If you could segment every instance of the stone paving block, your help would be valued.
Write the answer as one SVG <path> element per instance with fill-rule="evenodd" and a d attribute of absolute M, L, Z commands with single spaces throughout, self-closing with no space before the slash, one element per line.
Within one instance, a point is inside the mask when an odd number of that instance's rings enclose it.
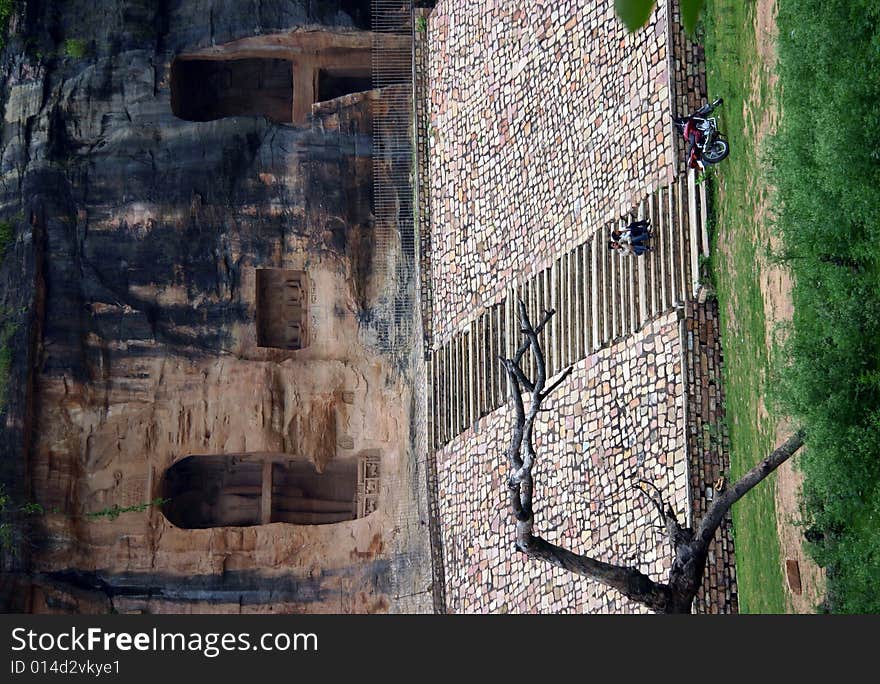
<path fill-rule="evenodd" d="M 651 532 L 651 507 L 626 489 L 637 473 L 656 482 L 683 519 L 698 518 L 708 503 L 706 492 L 726 457 L 723 440 L 709 449 L 700 441 L 707 425 L 719 426 L 724 399 L 715 391 L 722 367 L 715 311 L 691 304 L 679 313 L 669 307 L 685 304 L 698 277 L 698 252 L 705 247 L 705 195 L 690 182 L 673 182 L 682 147 L 670 124 L 670 114 L 693 109 L 704 97 L 701 51 L 682 36 L 676 3 L 659 3 L 646 29 L 629 36 L 614 17 L 613 4 L 533 0 L 528 10 L 496 0 L 440 0 L 430 17 L 426 43 L 419 54 L 428 72 L 426 123 L 418 128 L 428 139 L 429 157 L 419 172 L 427 176 L 430 236 L 421 242 L 431 253 L 422 274 L 431 344 L 454 377 L 439 390 L 449 406 L 436 416 L 443 445 L 435 455 L 447 608 L 452 612 L 644 612 L 598 584 L 523 558 L 511 549 L 512 527 L 504 483 L 510 415 L 503 398 L 507 382 L 499 382 L 497 398 L 468 372 L 469 357 L 481 358 L 481 335 L 497 335 L 484 310 L 497 304 L 503 335 L 496 344 L 510 357 L 518 343 L 515 301 L 521 296 L 534 319 L 552 304 L 560 313 L 543 337 L 554 371 L 573 361 L 576 368 L 537 427 L 539 505 L 538 528 L 548 539 L 613 562 L 633 563 L 652 576 L 663 577 L 670 558 L 665 540 Z M 708 612 L 732 612 L 738 608 L 729 523 L 721 530 L 696 608 Z M 636 212 L 659 229 L 655 253 L 634 263 L 612 257 L 606 246 L 611 222 Z"/>

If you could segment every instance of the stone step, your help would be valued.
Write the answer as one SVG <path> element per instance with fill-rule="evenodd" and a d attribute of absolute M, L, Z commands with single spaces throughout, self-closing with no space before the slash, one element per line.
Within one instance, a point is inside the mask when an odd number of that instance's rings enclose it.
<path fill-rule="evenodd" d="M 700 244 L 701 240 L 699 209 L 697 197 L 697 187 L 695 181 L 695 174 L 692 169 L 687 175 L 688 226 L 689 230 L 690 248 L 689 252 L 691 273 L 690 288 L 690 295 L 696 294 L 699 284 L 699 274 L 700 270 L 699 259 L 701 252 Z"/>
<path fill-rule="evenodd" d="M 697 295 L 700 281 L 700 258 L 709 254 L 706 187 L 690 172 L 672 184 L 654 190 L 627 215 L 601 226 L 591 237 L 551 262 L 549 266 L 509 289 L 503 300 L 488 308 L 454 338 L 432 353 L 428 371 L 430 384 L 429 433 L 434 448 L 441 446 L 507 402 L 507 381 L 499 356 L 512 357 L 520 343 L 517 301 L 522 298 L 533 321 L 538 322 L 544 310 L 554 309 L 556 313 L 542 335 L 548 370 L 551 377 L 599 349 L 640 330 L 653 319 Z M 606 248 L 612 229 L 624 227 L 635 218 L 650 220 L 653 232 L 650 251 L 642 257 L 622 256 Z M 522 366 L 528 375 L 535 373 L 532 355 L 525 356 Z"/>

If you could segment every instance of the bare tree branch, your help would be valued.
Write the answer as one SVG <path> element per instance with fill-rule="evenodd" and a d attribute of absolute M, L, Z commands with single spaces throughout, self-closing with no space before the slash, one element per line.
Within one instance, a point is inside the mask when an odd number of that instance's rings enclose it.
<path fill-rule="evenodd" d="M 636 488 L 643 493 L 654 506 L 665 526 L 666 519 L 666 515 L 663 508 L 664 502 L 662 494 L 657 487 L 653 483 L 641 478 L 636 483 Z M 648 492 L 644 487 L 650 487 L 654 492 L 656 497 Z"/>
<path fill-rule="evenodd" d="M 573 366 L 569 366 L 551 386 L 547 390 L 542 393 L 542 399 L 548 397 L 556 388 L 562 384 L 567 377 L 571 374 L 573 370 Z"/>
<path fill-rule="evenodd" d="M 508 455 L 512 468 L 516 470 L 522 467 L 522 460 L 520 456 L 520 452 L 523 435 L 522 427 L 525 422 L 525 413 L 519 381 L 514 370 L 514 363 L 509 359 L 502 359 L 508 375 L 508 384 L 511 402 L 514 412 L 514 421 L 515 427 L 511 445 L 508 450 Z"/>
<path fill-rule="evenodd" d="M 541 402 L 570 375 L 572 368 L 568 368 L 548 390 L 544 391 L 546 380 L 546 361 L 539 339 L 540 332 L 553 315 L 553 311 L 545 311 L 538 327 L 532 326 L 524 303 L 520 300 L 519 309 L 521 329 L 524 339 L 513 359 L 502 359 L 509 381 L 510 397 L 514 415 L 513 432 L 508 454 L 513 471 L 508 482 L 511 489 L 511 508 L 516 521 L 516 547 L 530 557 L 592 578 L 618 590 L 628 597 L 658 612 L 667 612 L 670 601 L 669 587 L 658 584 L 636 569 L 605 563 L 584 555 L 579 555 L 549 542 L 533 534 L 534 520 L 532 506 L 533 479 L 532 472 L 536 457 L 532 440 L 534 421 L 541 408 Z M 535 369 L 535 381 L 528 380 L 519 364 L 527 351 L 531 351 Z M 526 412 L 522 399 L 522 387 L 530 388 L 530 404 Z"/>
<path fill-rule="evenodd" d="M 529 392 L 534 392 L 534 386 L 532 382 L 528 379 L 523 371 L 520 367 L 516 365 L 512 365 L 512 369 L 516 376 L 520 384 Z"/>
<path fill-rule="evenodd" d="M 528 547 L 524 547 L 518 543 L 518 547 L 531 558 L 544 561 L 579 575 L 585 576 L 617 590 L 628 598 L 643 605 L 656 612 L 669 612 L 671 596 L 669 587 L 655 582 L 643 573 L 634 568 L 605 563 L 584 555 L 580 555 L 548 542 L 540 537 L 530 535 Z"/>
<path fill-rule="evenodd" d="M 696 539 L 708 544 L 711 540 L 732 505 L 774 471 L 803 446 L 804 431 L 798 431 L 791 436 L 768 456 L 745 474 L 741 479 L 715 499 L 702 519 L 695 535 Z"/>
<path fill-rule="evenodd" d="M 803 443 L 803 434 L 798 432 L 715 500 L 700 523 L 696 534 L 680 525 L 671 506 L 665 505 L 661 491 L 652 483 L 640 479 L 638 487 L 649 499 L 662 519 L 673 551 L 673 556 L 668 583 L 657 582 L 635 568 L 607 563 L 573 552 L 549 542 L 534 533 L 533 489 L 533 470 L 537 457 L 533 444 L 534 423 L 543 402 L 572 372 L 571 366 L 545 391 L 547 376 L 546 359 L 538 337 L 556 311 L 544 311 L 537 327 L 531 324 L 525 304 L 520 300 L 518 304 L 522 341 L 513 358 L 500 358 L 507 374 L 513 418 L 511 442 L 507 452 L 511 473 L 508 480 L 516 532 L 516 548 L 528 556 L 592 579 L 617 590 L 630 599 L 656 612 L 673 613 L 690 612 L 693 600 L 701 584 L 711 541 L 732 505 L 795 453 Z M 535 377 L 531 380 L 520 365 L 527 351 L 532 353 Z M 528 410 L 523 401 L 523 389 L 530 394 Z"/>

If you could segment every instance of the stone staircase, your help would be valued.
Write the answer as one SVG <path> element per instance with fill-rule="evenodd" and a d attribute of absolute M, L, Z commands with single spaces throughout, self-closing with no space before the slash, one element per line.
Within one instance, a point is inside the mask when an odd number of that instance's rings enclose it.
<path fill-rule="evenodd" d="M 700 296 L 700 258 L 709 254 L 706 190 L 691 171 L 651 193 L 631 213 L 605 225 L 584 242 L 558 257 L 550 266 L 513 286 L 502 300 L 487 308 L 451 339 L 430 353 L 428 387 L 433 390 L 429 400 L 428 441 L 436 450 L 507 401 L 506 384 L 498 356 L 512 357 L 520 338 L 514 310 L 518 299 L 525 301 L 533 321 L 542 309 L 553 309 L 557 312 L 543 334 L 549 372 L 552 376 L 598 350 L 640 330 L 652 320 Z M 649 218 L 653 232 L 651 251 L 642 257 L 624 256 L 610 251 L 606 246 L 612 229 L 628 225 L 635 218 Z"/>

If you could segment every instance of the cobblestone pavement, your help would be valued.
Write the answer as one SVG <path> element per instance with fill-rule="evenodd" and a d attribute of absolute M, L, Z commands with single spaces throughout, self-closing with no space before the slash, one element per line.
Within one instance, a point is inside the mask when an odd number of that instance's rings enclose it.
<path fill-rule="evenodd" d="M 677 314 L 672 312 L 625 341 L 580 360 L 571 376 L 547 404 L 546 418 L 535 427 L 539 462 L 536 472 L 536 532 L 578 553 L 588 552 L 599 560 L 632 564 L 658 580 L 667 574 L 670 557 L 666 540 L 658 533 L 656 515 L 645 496 L 631 489 L 637 477 L 648 479 L 658 487 L 683 521 L 687 519 L 688 497 L 684 447 L 684 390 Z M 447 603 L 451 612 L 642 612 L 641 607 L 592 581 L 526 558 L 513 549 L 513 524 L 504 480 L 508 474 L 504 451 L 510 436 L 510 412 L 505 408 L 488 415 L 437 453 L 438 482 L 445 560 Z"/>
<path fill-rule="evenodd" d="M 428 23 L 431 214 L 435 348 L 462 328 L 473 312 L 496 301 L 516 277 L 542 269 L 553 257 L 595 232 L 605 221 L 628 212 L 648 188 L 670 181 L 673 175 L 666 3 L 660 2 L 647 27 L 631 37 L 615 17 L 612 2 L 590 3 L 574 0 L 507 2 L 503 0 L 440 0 Z"/>
<path fill-rule="evenodd" d="M 484 416 L 507 402 L 499 356 L 511 357 L 520 340 L 515 311 L 517 300 L 522 299 L 536 320 L 542 309 L 557 311 L 548 326 L 545 343 L 548 373 L 553 374 L 594 352 L 634 333 L 653 320 L 691 301 L 706 289 L 701 284 L 699 259 L 709 254 L 705 186 L 697 186 L 692 173 L 670 186 L 662 187 L 644 199 L 629 219 L 607 224 L 585 242 L 558 256 L 551 266 L 519 282 L 494 306 L 478 311 L 465 330 L 431 353 L 432 416 L 430 443 L 437 448 Z M 649 253 L 639 258 L 612 253 L 606 246 L 612 228 L 622 228 L 635 216 L 649 220 L 652 227 Z"/>
<path fill-rule="evenodd" d="M 573 363 L 574 369 L 536 431 L 541 462 L 537 473 L 536 530 L 550 540 L 597 559 L 634 565 L 654 578 L 664 579 L 670 562 L 668 544 L 658 533 L 646 497 L 630 489 L 638 476 L 656 483 L 682 519 L 704 513 L 719 474 L 729 466 L 724 441 L 710 439 L 724 422 L 716 308 L 693 300 L 702 289 L 698 261 L 708 253 L 706 189 L 676 172 L 670 112 L 689 110 L 706 97 L 702 50 L 682 35 L 676 11 L 668 22 L 669 2 L 660 1 L 647 27 L 631 37 L 619 26 L 610 0 L 600 3 L 526 1 L 515 6 L 496 0 L 439 0 L 416 47 L 427 104 L 419 113 L 419 136 L 429 140 L 420 173 L 428 191 L 420 201 L 425 260 L 423 294 L 432 355 L 428 369 L 434 410 L 429 414 L 430 444 L 435 445 L 436 501 L 440 523 L 447 609 L 451 612 L 639 612 L 643 609 L 596 583 L 524 558 L 513 549 L 513 530 L 504 483 L 510 420 L 495 359 L 512 345 L 511 300 L 521 296 L 532 311 L 551 306 L 560 312 L 544 335 L 551 373 Z M 737 612 L 732 538 L 729 523 L 718 533 L 695 609 L 700 612 Z M 614 259 L 604 248 L 610 228 L 635 215 L 649 217 L 656 229 L 650 258 Z"/>

